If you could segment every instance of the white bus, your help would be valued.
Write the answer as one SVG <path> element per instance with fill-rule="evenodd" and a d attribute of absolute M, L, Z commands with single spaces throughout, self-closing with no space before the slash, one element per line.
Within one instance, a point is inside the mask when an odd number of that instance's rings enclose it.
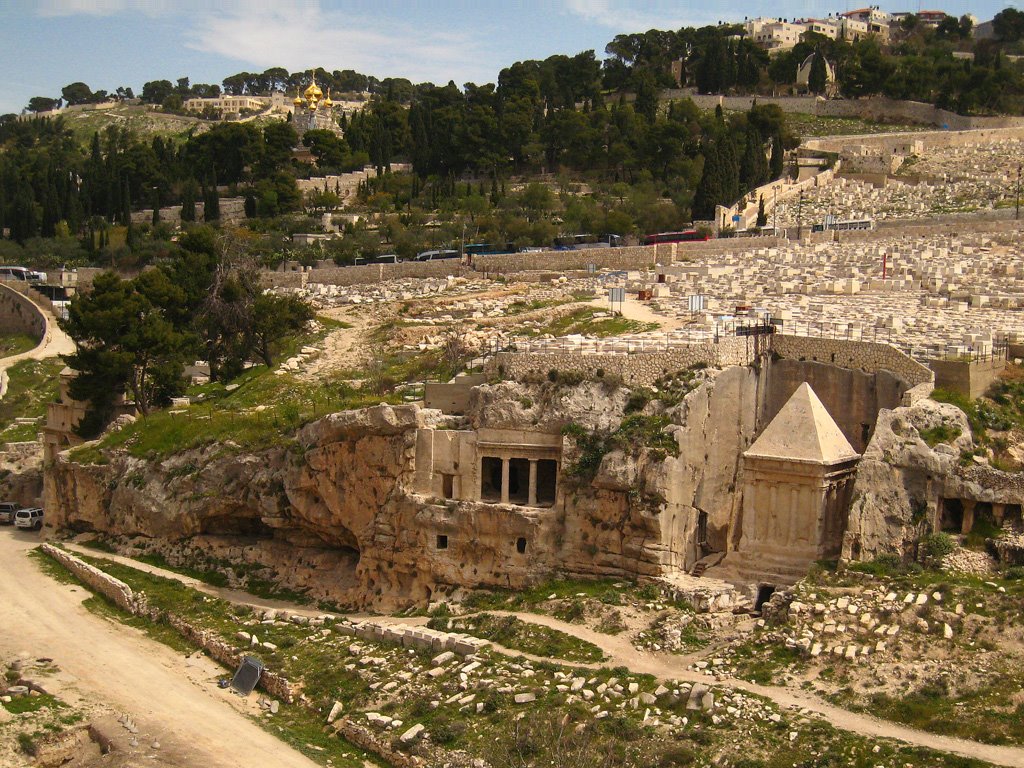
<path fill-rule="evenodd" d="M 0 280 L 28 282 L 44 282 L 47 278 L 46 273 L 30 270 L 24 267 L 18 266 L 0 266 Z"/>

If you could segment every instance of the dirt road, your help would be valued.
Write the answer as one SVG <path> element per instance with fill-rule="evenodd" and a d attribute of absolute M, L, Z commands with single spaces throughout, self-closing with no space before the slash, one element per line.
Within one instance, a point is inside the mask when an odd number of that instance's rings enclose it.
<path fill-rule="evenodd" d="M 259 766 L 282 768 L 314 768 L 314 763 L 255 725 L 245 713 L 257 714 L 256 694 L 245 700 L 216 687 L 216 678 L 224 676 L 224 670 L 202 655 L 186 658 L 132 628 L 119 626 L 98 617 L 80 605 L 91 594 L 83 588 L 60 584 L 41 572 L 37 564 L 28 557 L 28 551 L 40 542 L 35 534 L 0 526 L 0 571 L 5 588 L 0 604 L 0 658 L 7 659 L 23 651 L 34 657 L 52 657 L 62 671 L 63 683 L 73 688 L 85 700 L 99 700 L 131 716 L 145 734 L 159 742 L 163 763 L 181 768 Z"/>

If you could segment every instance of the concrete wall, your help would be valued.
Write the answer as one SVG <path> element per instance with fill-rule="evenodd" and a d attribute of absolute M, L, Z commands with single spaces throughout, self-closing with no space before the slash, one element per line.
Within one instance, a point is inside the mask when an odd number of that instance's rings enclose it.
<path fill-rule="evenodd" d="M 1005 368 L 1006 360 L 1001 358 L 983 361 L 937 360 L 929 360 L 929 366 L 935 374 L 935 387 L 957 392 L 973 400 L 984 395 Z"/>

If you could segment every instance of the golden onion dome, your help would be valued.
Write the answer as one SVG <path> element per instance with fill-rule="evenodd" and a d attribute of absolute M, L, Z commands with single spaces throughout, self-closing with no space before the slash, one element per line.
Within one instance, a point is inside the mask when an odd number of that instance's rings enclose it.
<path fill-rule="evenodd" d="M 304 92 L 304 97 L 308 100 L 315 100 L 319 101 L 323 96 L 323 92 L 316 83 L 315 79 L 315 75 L 313 75 L 311 83 Z"/>
<path fill-rule="evenodd" d="M 297 107 L 301 106 L 303 103 L 301 96 L 297 95 L 295 99 L 293 100 L 293 104 Z"/>
<path fill-rule="evenodd" d="M 334 103 L 331 99 L 330 94 L 330 89 L 328 89 L 327 95 L 323 102 L 322 102 L 324 107 L 329 108 L 333 107 Z"/>

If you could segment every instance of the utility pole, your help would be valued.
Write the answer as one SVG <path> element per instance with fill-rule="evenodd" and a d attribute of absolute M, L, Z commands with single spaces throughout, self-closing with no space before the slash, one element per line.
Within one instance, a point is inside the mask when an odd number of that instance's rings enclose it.
<path fill-rule="evenodd" d="M 1021 187 L 1022 169 L 1024 165 L 1020 164 L 1019 163 L 1017 171 L 1016 193 L 1015 208 L 1015 220 L 1020 220 Z"/>
<path fill-rule="evenodd" d="M 773 225 L 774 236 L 778 238 L 777 219 L 777 186 L 773 186 Z"/>
<path fill-rule="evenodd" d="M 798 241 L 802 239 L 802 208 L 804 197 L 804 193 L 802 189 L 799 196 L 798 211 L 798 228 L 797 237 Z"/>

